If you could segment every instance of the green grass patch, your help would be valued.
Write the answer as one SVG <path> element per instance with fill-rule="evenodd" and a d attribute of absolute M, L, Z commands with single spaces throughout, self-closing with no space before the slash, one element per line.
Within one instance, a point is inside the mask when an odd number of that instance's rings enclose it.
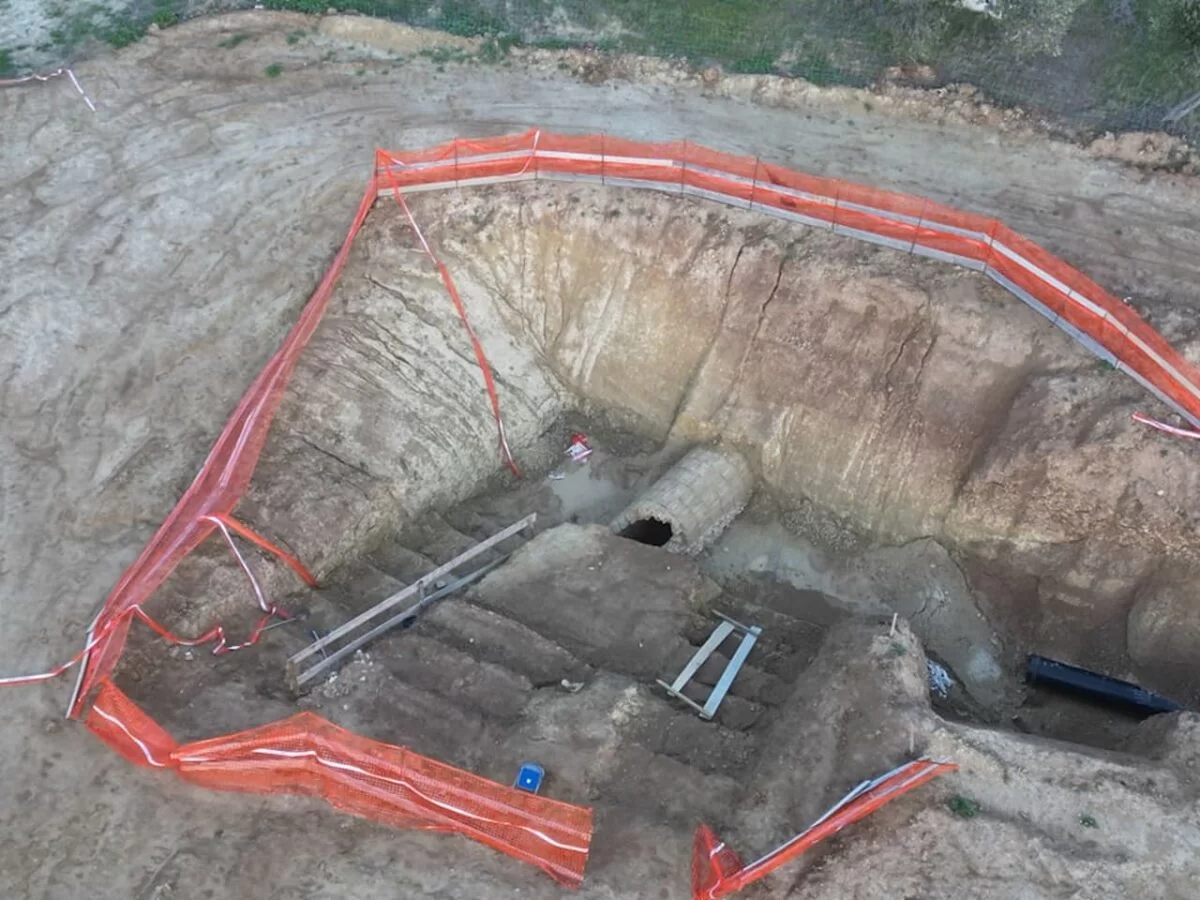
<path fill-rule="evenodd" d="M 307 33 L 301 29 L 289 32 L 286 36 L 286 43 L 289 45 L 294 45 L 300 41 Z"/>
<path fill-rule="evenodd" d="M 263 0 L 264 8 L 272 10 L 283 10 L 299 12 L 314 15 L 322 14 L 331 4 L 326 0 Z M 339 4 L 339 9 L 347 9 L 346 4 Z"/>
<path fill-rule="evenodd" d="M 534 41 L 533 46 L 538 49 L 554 51 L 560 51 L 574 48 L 580 45 L 567 40 L 556 38 L 546 38 Z"/>
<path fill-rule="evenodd" d="M 947 808 L 956 816 L 963 819 L 974 819 L 980 814 L 981 810 L 980 804 L 976 801 L 961 795 L 956 795 L 947 802 Z"/>
<path fill-rule="evenodd" d="M 149 25 L 149 20 L 134 18 L 123 18 L 115 21 L 101 31 L 99 36 L 107 43 L 113 47 L 119 49 L 135 43 L 145 36 Z"/>
<path fill-rule="evenodd" d="M 272 63 L 265 67 L 264 72 L 267 77 L 273 79 L 277 78 L 283 73 L 283 66 L 278 63 Z"/>
<path fill-rule="evenodd" d="M 486 63 L 494 63 L 498 62 L 504 57 L 505 53 L 501 50 L 497 41 L 491 38 L 483 41 L 478 54 L 480 60 Z"/>
<path fill-rule="evenodd" d="M 169 28 L 179 23 L 181 17 L 177 10 L 173 8 L 175 0 L 153 0 L 154 11 L 150 18 L 150 22 L 161 29 Z"/>
<path fill-rule="evenodd" d="M 60 48 L 68 52 L 87 39 L 95 37 L 103 39 L 101 33 L 106 23 L 102 16 L 97 14 L 96 10 L 86 9 L 79 14 L 68 18 L 62 17 L 61 10 L 54 10 L 50 14 L 58 23 L 49 31 L 50 45 L 42 45 L 37 48 L 40 52 L 46 52 L 55 48 Z"/>
<path fill-rule="evenodd" d="M 596 10 L 618 20 L 623 27 L 618 43 L 621 50 L 683 58 L 699 64 L 719 62 L 738 72 L 759 73 L 772 70 L 776 59 L 787 49 L 792 38 L 802 33 L 804 17 L 777 0 L 676 0 L 670 3 L 657 3 L 644 0 L 609 0 Z"/>
<path fill-rule="evenodd" d="M 827 53 L 817 51 L 809 51 L 789 67 L 788 74 L 794 77 L 802 78 L 818 86 L 827 86 L 847 83 L 852 80 L 851 76 L 833 63 Z"/>
<path fill-rule="evenodd" d="M 249 34 L 239 32 L 232 35 L 218 44 L 218 47 L 222 49 L 233 49 L 250 38 Z"/>
<path fill-rule="evenodd" d="M 1001 24 L 997 19 L 964 9 L 954 0 L 927 0 L 921 3 L 908 3 L 897 0 L 882 0 L 885 15 L 870 16 L 862 0 L 856 0 L 848 6 L 858 5 L 862 19 L 855 27 L 864 46 L 882 61 L 895 65 L 918 64 L 936 64 L 957 53 L 971 52 L 988 53 L 1002 41 Z"/>
<path fill-rule="evenodd" d="M 436 64 L 443 65 L 450 62 L 462 62 L 470 59 L 470 54 L 460 48 L 454 47 L 436 46 L 420 50 L 418 54 Z"/>
<path fill-rule="evenodd" d="M 478 56 L 481 61 L 487 63 L 497 63 L 506 58 L 512 48 L 523 45 L 523 41 L 519 34 L 506 33 L 495 37 L 488 37 L 481 45 Z"/>
<path fill-rule="evenodd" d="M 719 65 L 732 73 L 792 75 L 822 84 L 862 82 L 877 71 L 877 51 L 872 45 L 898 45 L 903 38 L 880 26 L 881 19 L 895 20 L 894 11 L 908 8 L 902 0 L 676 0 L 670 4 L 646 0 L 559 0 L 572 20 L 605 36 L 586 42 L 587 46 L 683 60 L 695 66 Z M 579 46 L 581 42 L 550 38 L 534 42 L 534 46 L 557 49 Z"/>
<path fill-rule="evenodd" d="M 1103 77 L 1105 94 L 1110 103 L 1117 105 L 1134 105 L 1148 103 L 1171 104 L 1194 92 L 1200 80 L 1200 19 L 1193 23 L 1183 12 L 1188 6 L 1182 0 L 1147 0 L 1134 5 L 1134 23 L 1126 29 L 1128 33 L 1111 54 L 1106 56 Z"/>
<path fill-rule="evenodd" d="M 445 0 L 441 5 L 440 15 L 434 20 L 433 26 L 459 36 L 472 37 L 504 33 L 508 27 L 507 21 L 487 8 L 481 3 L 464 0 Z"/>
<path fill-rule="evenodd" d="M 172 7 L 173 0 L 154 0 L 152 12 L 144 15 L 134 15 L 127 12 L 114 15 L 108 9 L 94 4 L 83 7 L 69 15 L 60 7 L 51 9 L 49 14 L 56 22 L 50 33 L 50 44 L 37 47 L 40 52 L 52 52 L 69 53 L 89 39 L 100 40 L 118 49 L 131 45 L 143 38 L 152 24 L 163 30 L 176 25 L 181 17 Z"/>
<path fill-rule="evenodd" d="M 729 65 L 729 70 L 734 73 L 743 74 L 769 74 L 776 71 L 776 55 L 768 50 L 759 50 L 733 60 Z"/>

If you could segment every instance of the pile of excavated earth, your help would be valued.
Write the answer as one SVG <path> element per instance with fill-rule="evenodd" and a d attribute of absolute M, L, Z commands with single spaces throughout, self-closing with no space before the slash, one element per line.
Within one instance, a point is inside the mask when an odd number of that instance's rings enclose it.
<path fill-rule="evenodd" d="M 411 196 L 411 213 L 453 274 L 492 367 L 520 481 L 501 467 L 489 400 L 466 331 L 407 219 L 390 200 L 371 211 L 317 333 L 301 358 L 238 516 L 286 545 L 320 577 L 315 592 L 270 558 L 252 560 L 267 595 L 305 620 L 271 630 L 253 650 L 221 657 L 168 645 L 135 628 L 115 680 L 177 739 L 210 737 L 312 708 L 340 725 L 509 784 L 525 761 L 545 768 L 543 794 L 594 808 L 596 831 L 581 897 L 686 898 L 694 827 L 704 821 L 748 859 L 799 832 L 854 785 L 921 754 L 956 761 L 960 770 L 902 798 L 752 890 L 755 897 L 1200 897 L 1200 719 L 1186 712 L 1147 718 L 1031 688 L 1021 678 L 1027 654 L 1037 653 L 1142 684 L 1189 706 L 1200 701 L 1193 449 L 1129 419 L 1154 401 L 980 274 L 698 200 L 606 187 L 533 183 Z M 763 108 L 685 81 L 589 85 L 551 69 L 438 68 L 301 17 L 252 14 L 174 28 L 115 58 L 78 67 L 99 108 L 94 117 L 65 92 L 0 93 L 0 110 L 30 154 L 0 160 L 9 202 L 0 215 L 11 301 L 0 308 L 1 338 L 12 362 L 0 410 L 14 426 L 1 448 L 13 552 L 1 574 L 6 658 L 24 668 L 70 652 L 91 610 L 186 484 L 235 399 L 295 314 L 349 220 L 372 143 L 412 145 L 439 120 L 453 131 L 510 131 L 508 115 L 567 117 L 562 105 L 614 94 L 636 137 L 665 108 L 669 127 L 712 143 L 759 120 L 881 150 L 885 136 L 970 159 L 952 196 L 998 175 L 987 154 L 1043 155 L 1066 192 L 1107 184 L 1106 253 L 1071 261 L 1123 291 L 1188 355 L 1196 347 L 1189 306 L 1197 261 L 1172 255 L 1171 241 L 1194 240 L 1184 211 L 1200 194 L 1187 178 L 1139 174 L 1023 133 L 1019 145 L 982 150 L 975 126 L 854 108 L 852 95 L 807 96 L 808 111 Z M 17 694 L 5 757 L 5 896 L 202 897 L 207 893 L 329 897 L 558 897 L 562 890 L 535 870 L 462 838 L 395 830 L 343 817 L 309 800 L 218 795 L 127 766 L 57 716 L 53 686 Z M 285 663 L 310 642 L 532 512 L 536 525 L 476 558 L 489 571 L 296 691 Z M 181 563 L 147 608 L 176 632 L 246 631 L 257 617 L 241 569 L 212 541 Z M 721 620 L 718 613 L 762 630 L 711 722 L 665 689 Z M 1095 200 L 1060 200 L 1066 250 L 1099 247 Z M 735 652 L 731 638 L 703 664 L 683 693 L 702 705 Z M 490 76 L 520 88 L 528 108 L 497 114 L 495 89 L 469 86 Z M 305 72 L 280 84 L 255 78 L 268 56 Z M 868 181 L 890 162 L 875 155 L 838 173 Z M 213 63 L 214 47 L 233 33 L 251 36 Z M 565 452 L 580 433 L 593 451 L 582 461 Z M 829 170 L 815 153 L 782 162 Z"/>

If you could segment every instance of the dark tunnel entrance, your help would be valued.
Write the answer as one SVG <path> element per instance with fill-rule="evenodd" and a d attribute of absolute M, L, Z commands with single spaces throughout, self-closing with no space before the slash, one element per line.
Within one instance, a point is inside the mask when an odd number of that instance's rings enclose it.
<path fill-rule="evenodd" d="M 619 536 L 645 544 L 660 547 L 666 545 L 671 539 L 673 535 L 673 529 L 670 523 L 652 517 L 635 520 L 619 532 Z"/>

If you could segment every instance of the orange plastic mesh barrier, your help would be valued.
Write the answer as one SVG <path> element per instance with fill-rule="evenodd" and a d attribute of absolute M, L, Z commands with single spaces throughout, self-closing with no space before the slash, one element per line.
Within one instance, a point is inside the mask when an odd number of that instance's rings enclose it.
<path fill-rule="evenodd" d="M 85 720 L 89 729 L 127 759 L 140 766 L 173 769 L 185 780 L 213 789 L 268 794 L 294 794 L 321 797 L 340 810 L 397 827 L 460 833 L 542 869 L 558 882 L 575 888 L 582 880 L 592 829 L 590 810 L 507 787 L 397 747 L 354 735 L 308 711 L 260 728 L 179 746 L 108 679 L 104 679 Z"/>
<path fill-rule="evenodd" d="M 744 866 L 737 854 L 716 838 L 715 834 L 705 824 L 698 827 L 693 844 L 692 875 L 693 900 L 715 900 L 741 890 L 803 854 L 813 847 L 906 793 L 942 775 L 959 769 L 956 764 L 919 758 L 897 768 L 874 780 L 861 784 L 806 830 L 753 863 Z"/>
<path fill-rule="evenodd" d="M 727 885 L 731 884 L 745 866 L 736 852 L 720 841 L 708 825 L 702 823 L 697 829 L 694 836 L 691 869 L 693 900 L 706 900 L 722 896 L 733 891 L 722 889 Z"/>
<path fill-rule="evenodd" d="M 609 185 L 639 187 L 704 197 L 982 271 L 1047 317 L 1103 359 L 1128 373 L 1195 425 L 1200 426 L 1200 370 L 1184 359 L 1130 308 L 1063 261 L 992 219 L 962 212 L 922 199 L 840 180 L 814 176 L 750 158 L 726 154 L 685 141 L 660 144 L 634 142 L 608 136 L 565 136 L 533 129 L 523 135 L 483 140 L 459 140 L 417 152 L 392 152 L 379 156 L 380 183 L 411 191 L 537 179 L 587 180 Z"/>
<path fill-rule="evenodd" d="M 79 680 L 69 706 L 72 717 L 81 714 L 93 696 L 112 708 L 92 706 L 88 725 L 128 759 L 175 769 L 188 778 L 217 787 L 319 793 L 340 807 L 385 821 L 461 831 L 538 865 L 565 881 L 577 880 L 583 865 L 532 853 L 508 809 L 530 814 L 529 827 L 540 829 L 531 810 L 556 821 L 543 800 L 525 808 L 508 795 L 485 820 L 435 814 L 425 798 L 446 798 L 423 790 L 415 770 L 463 786 L 479 809 L 493 810 L 495 785 L 426 760 L 414 768 L 413 755 L 354 737 L 321 720 L 302 718 L 212 744 L 252 755 L 222 757 L 216 770 L 201 762 L 183 763 L 169 737 L 113 687 L 108 679 L 121 654 L 131 622 L 139 618 L 168 640 L 190 643 L 213 640 L 221 653 L 254 643 L 270 616 L 285 615 L 268 603 L 231 537 L 232 532 L 279 556 L 311 585 L 315 580 L 300 562 L 231 517 L 247 489 L 271 424 L 298 357 L 319 324 L 355 239 L 374 201 L 384 193 L 401 201 L 408 192 L 540 179 L 564 180 L 643 188 L 710 199 L 981 271 L 1045 316 L 1101 358 L 1121 369 L 1200 428 L 1200 372 L 1127 306 L 1072 267 L 995 220 L 954 210 L 924 199 L 799 172 L 756 159 L 728 154 L 686 141 L 647 144 L 606 136 L 561 135 L 535 129 L 519 135 L 454 141 L 417 151 L 376 153 L 375 168 L 340 249 L 282 345 L 247 390 L 188 490 L 111 592 L 75 658 L 45 673 L 0 678 L 0 685 L 42 682 L 80 663 Z M 179 562 L 217 528 L 248 575 L 264 616 L 243 644 L 229 644 L 219 624 L 194 639 L 173 635 L 151 620 L 141 607 Z M 505 462 L 516 472 L 504 435 L 495 378 L 450 275 L 409 216 L 469 334 L 489 395 Z M 570 819 L 536 839 L 578 854 L 582 820 Z M 369 759 L 403 772 L 407 783 L 386 788 Z M 1155 427 L 1197 439 L 1200 435 L 1142 418 Z M 362 769 L 350 787 L 343 764 Z M 719 856 L 723 866 L 737 857 Z"/>

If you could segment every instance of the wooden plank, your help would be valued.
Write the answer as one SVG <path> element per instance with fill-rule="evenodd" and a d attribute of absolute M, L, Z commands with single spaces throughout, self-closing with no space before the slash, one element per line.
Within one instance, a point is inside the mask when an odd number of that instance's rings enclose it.
<path fill-rule="evenodd" d="M 385 599 L 375 606 L 335 629 L 291 657 L 287 662 L 292 666 L 321 650 L 379 615 L 421 592 L 439 579 L 467 561 L 477 556 L 506 539 L 532 526 L 536 520 L 536 514 L 532 514 L 475 545 L 453 559 L 423 576 L 412 584 Z"/>

